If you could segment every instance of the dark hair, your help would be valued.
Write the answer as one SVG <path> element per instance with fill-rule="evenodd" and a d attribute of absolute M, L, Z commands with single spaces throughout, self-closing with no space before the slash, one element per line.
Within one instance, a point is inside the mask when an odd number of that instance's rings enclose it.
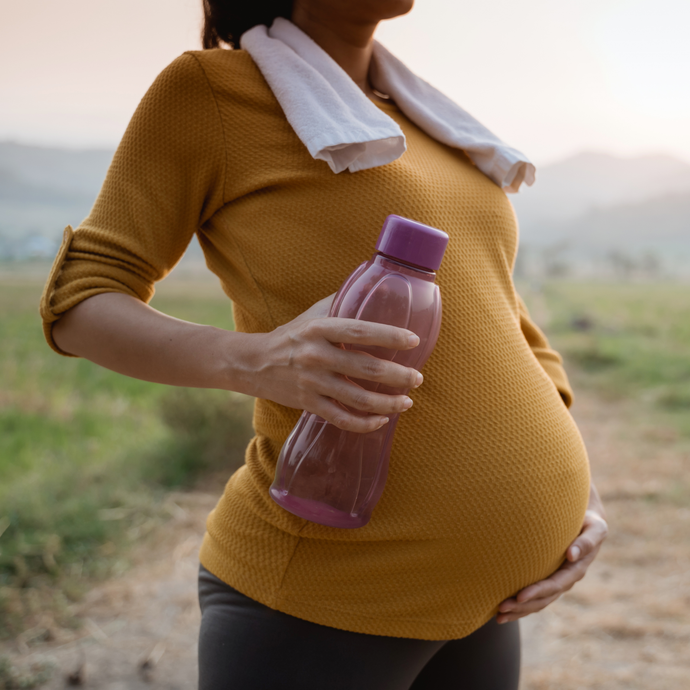
<path fill-rule="evenodd" d="M 293 0 L 203 0 L 204 22 L 201 36 L 203 49 L 219 48 L 222 43 L 227 43 L 238 49 L 240 36 L 246 31 L 256 25 L 263 24 L 270 26 L 276 17 L 291 18 Z"/>

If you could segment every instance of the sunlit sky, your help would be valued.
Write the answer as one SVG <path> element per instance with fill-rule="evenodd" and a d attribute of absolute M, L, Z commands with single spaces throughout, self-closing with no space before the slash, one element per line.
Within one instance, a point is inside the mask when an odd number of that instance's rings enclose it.
<path fill-rule="evenodd" d="M 504 139 L 539 163 L 549 163 L 585 149 L 624 155 L 665 152 L 690 161 L 690 0 L 521 0 L 418 0 L 410 15 L 381 24 L 377 37 L 416 72 L 449 95 Z M 182 51 L 199 48 L 200 0 L 0 0 L 0 139 L 65 146 L 116 146 L 141 96 L 158 73 Z"/>

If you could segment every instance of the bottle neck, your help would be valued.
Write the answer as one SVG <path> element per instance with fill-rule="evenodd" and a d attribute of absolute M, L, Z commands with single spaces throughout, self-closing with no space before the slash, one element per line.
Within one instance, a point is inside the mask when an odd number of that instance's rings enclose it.
<path fill-rule="evenodd" d="M 377 251 L 372 258 L 373 263 L 381 266 L 404 274 L 413 275 L 418 278 L 432 282 L 434 282 L 436 276 L 435 272 L 423 267 L 404 262 Z"/>

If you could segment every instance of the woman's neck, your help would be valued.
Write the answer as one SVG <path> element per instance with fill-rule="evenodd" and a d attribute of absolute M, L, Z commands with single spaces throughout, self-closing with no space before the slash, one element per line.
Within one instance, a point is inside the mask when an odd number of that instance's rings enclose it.
<path fill-rule="evenodd" d="M 328 53 L 365 93 L 369 98 L 378 99 L 371 87 L 368 76 L 373 48 L 373 36 L 378 23 L 355 23 L 349 17 L 335 16 L 326 16 L 322 13 L 304 7 L 302 3 L 296 3 L 292 16 L 292 22 L 314 40 L 324 51 Z"/>

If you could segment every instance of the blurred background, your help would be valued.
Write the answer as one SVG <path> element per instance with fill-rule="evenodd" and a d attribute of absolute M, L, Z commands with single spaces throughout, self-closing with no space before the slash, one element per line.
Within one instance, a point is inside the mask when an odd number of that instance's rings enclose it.
<path fill-rule="evenodd" d="M 690 673 L 690 255 L 690 4 L 684 0 L 485 1 L 419 0 L 411 14 L 381 25 L 378 38 L 406 63 L 535 162 L 538 182 L 513 197 L 522 236 L 514 278 L 534 317 L 563 356 L 577 392 L 573 412 L 590 451 L 593 473 L 609 514 L 612 533 L 586 579 L 546 611 L 524 620 L 524 689 L 616 688 L 685 689 Z M 65 225 L 77 226 L 91 208 L 119 140 L 139 100 L 158 73 L 182 51 L 200 49 L 201 0 L 71 0 L 24 3 L 0 2 L 0 688 L 84 686 L 94 688 L 194 688 L 197 611 L 195 584 L 197 553 L 206 517 L 228 477 L 240 465 L 251 430 L 251 399 L 216 391 L 175 389 L 128 379 L 81 360 L 59 358 L 44 344 L 37 312 L 38 299 Z M 231 307 L 194 243 L 172 275 L 160 284 L 152 306 L 180 318 L 232 329 Z"/>

